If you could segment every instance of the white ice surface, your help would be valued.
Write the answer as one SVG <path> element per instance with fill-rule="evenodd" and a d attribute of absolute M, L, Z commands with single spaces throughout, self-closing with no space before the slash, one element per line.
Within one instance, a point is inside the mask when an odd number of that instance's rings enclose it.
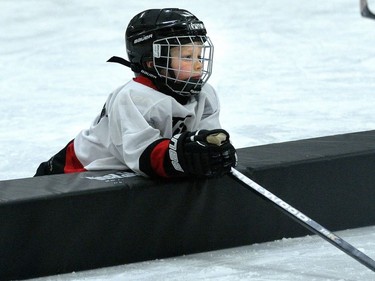
<path fill-rule="evenodd" d="M 171 280 L 175 281 L 198 280 L 241 281 L 247 280 L 256 281 L 348 281 L 355 280 L 368 281 L 375 280 L 375 274 L 317 236 L 308 236 L 303 238 L 283 239 L 278 241 L 259 244 L 174 258 L 151 261 L 101 269 L 36 279 L 33 281 L 62 281 L 107 280 L 114 281 L 135 280 L 139 281 L 158 280 Z M 342 237 L 345 233 L 346 240 L 354 244 L 363 251 L 366 249 L 366 254 L 375 256 L 375 227 L 357 229 L 338 232 Z"/>
<path fill-rule="evenodd" d="M 374 105 L 375 101 L 375 21 L 362 18 L 359 13 L 359 0 L 316 0 L 312 1 L 290 0 L 259 0 L 239 1 L 215 0 L 147 1 L 89 0 L 85 1 L 21 0 L 0 0 L 0 180 L 31 177 L 39 163 L 46 160 L 60 149 L 82 129 L 87 127 L 100 110 L 108 94 L 133 76 L 125 67 L 104 62 L 113 55 L 125 56 L 124 41 L 124 30 L 131 17 L 144 9 L 176 6 L 190 10 L 204 21 L 215 46 L 214 73 L 209 82 L 219 91 L 222 106 L 221 125 L 230 132 L 235 147 L 241 147 L 375 129 Z M 233 249 L 128 265 L 87 272 L 51 277 L 42 280 L 268 280 L 375 280 L 375 275 L 358 263 L 316 236 L 291 239 Z M 375 258 L 375 244 L 374 227 L 341 232 L 341 236 Z M 371 7 L 375 10 L 375 1 L 369 1 Z"/>

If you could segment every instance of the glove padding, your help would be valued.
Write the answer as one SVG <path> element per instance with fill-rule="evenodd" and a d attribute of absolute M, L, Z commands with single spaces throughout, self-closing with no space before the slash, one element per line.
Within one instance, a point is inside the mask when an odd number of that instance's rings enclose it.
<path fill-rule="evenodd" d="M 192 175 L 213 177 L 223 175 L 229 172 L 232 167 L 236 166 L 237 160 L 236 150 L 230 142 L 229 139 L 229 135 L 224 129 L 217 129 L 215 130 L 201 130 L 194 132 L 187 132 L 173 136 L 169 145 L 169 157 L 173 167 L 177 171 Z"/>

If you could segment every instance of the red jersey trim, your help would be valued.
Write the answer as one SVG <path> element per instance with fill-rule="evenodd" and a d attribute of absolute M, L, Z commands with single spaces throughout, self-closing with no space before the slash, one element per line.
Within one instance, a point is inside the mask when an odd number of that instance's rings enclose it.
<path fill-rule="evenodd" d="M 73 141 L 67 146 L 66 153 L 66 157 L 64 169 L 64 173 L 69 173 L 82 172 L 87 171 L 78 159 L 75 153 L 74 148 L 74 141 Z"/>
<path fill-rule="evenodd" d="M 151 165 L 152 168 L 155 173 L 162 177 L 168 177 L 168 176 L 165 170 L 164 164 L 164 160 L 168 150 L 170 140 L 163 140 L 155 146 L 150 155 Z"/>
<path fill-rule="evenodd" d="M 155 90 L 157 90 L 157 88 L 152 81 L 148 78 L 144 76 L 140 75 L 132 79 L 134 80 L 134 81 L 149 87 Z"/>

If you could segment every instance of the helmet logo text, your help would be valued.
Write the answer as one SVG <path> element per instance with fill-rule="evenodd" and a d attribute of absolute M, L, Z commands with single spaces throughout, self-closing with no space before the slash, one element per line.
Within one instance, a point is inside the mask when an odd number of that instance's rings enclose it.
<path fill-rule="evenodd" d="M 153 34 L 149 34 L 147 35 L 143 35 L 143 36 L 138 38 L 134 40 L 134 44 L 136 44 L 152 38 L 153 36 Z"/>
<path fill-rule="evenodd" d="M 198 30 L 205 29 L 204 24 L 200 23 L 191 23 L 189 26 L 191 30 Z"/>
<path fill-rule="evenodd" d="M 160 44 L 153 44 L 153 57 L 158 58 L 160 58 L 161 54 L 161 48 Z"/>

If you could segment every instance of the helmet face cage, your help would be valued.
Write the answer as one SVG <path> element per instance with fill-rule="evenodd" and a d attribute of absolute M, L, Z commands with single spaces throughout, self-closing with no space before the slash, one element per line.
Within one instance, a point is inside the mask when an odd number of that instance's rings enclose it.
<path fill-rule="evenodd" d="M 209 37 L 194 35 L 192 36 L 176 36 L 160 39 L 153 42 L 153 61 L 154 67 L 157 73 L 163 80 L 166 86 L 177 94 L 184 96 L 191 96 L 199 94 L 200 90 L 209 78 L 212 72 L 213 55 L 214 47 Z"/>

